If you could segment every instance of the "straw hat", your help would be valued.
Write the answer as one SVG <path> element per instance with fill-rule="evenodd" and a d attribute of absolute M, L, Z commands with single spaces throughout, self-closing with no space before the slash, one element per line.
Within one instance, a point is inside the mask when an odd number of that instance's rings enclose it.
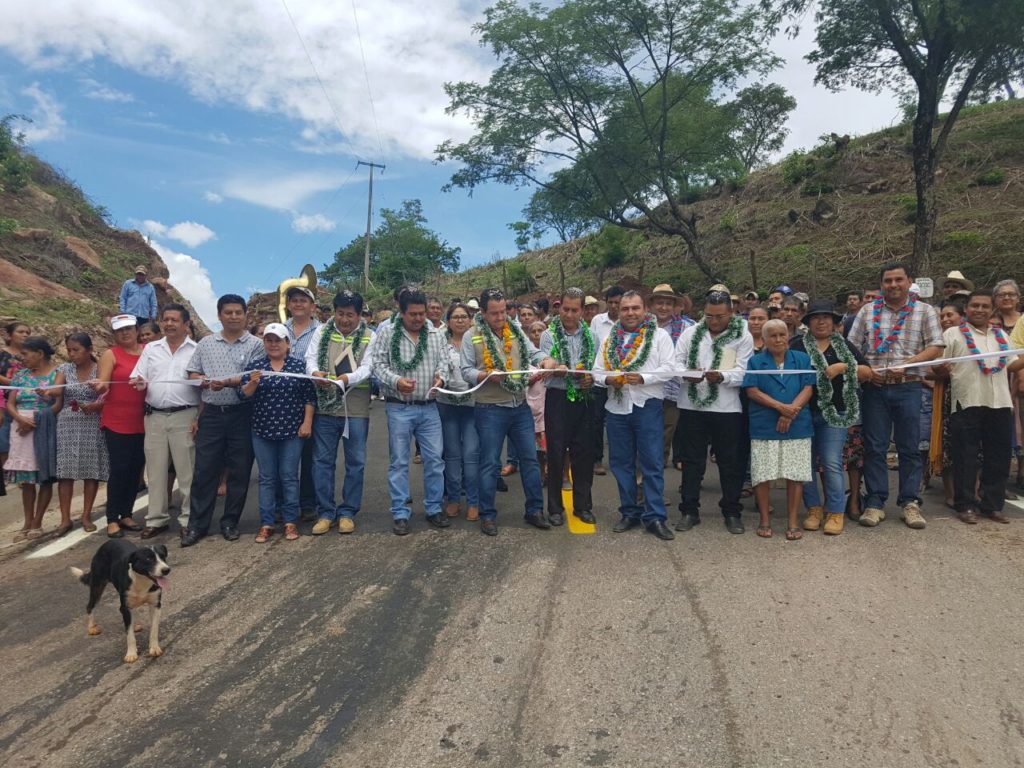
<path fill-rule="evenodd" d="M 968 279 L 959 270 L 953 270 L 948 273 L 944 279 L 943 284 L 951 282 L 958 283 L 964 288 L 969 291 L 973 291 L 975 287 L 974 283 Z"/>
<path fill-rule="evenodd" d="M 670 298 L 677 301 L 679 297 L 670 284 L 665 283 L 655 286 L 650 298 L 656 298 L 661 297 L 666 298 Z"/>

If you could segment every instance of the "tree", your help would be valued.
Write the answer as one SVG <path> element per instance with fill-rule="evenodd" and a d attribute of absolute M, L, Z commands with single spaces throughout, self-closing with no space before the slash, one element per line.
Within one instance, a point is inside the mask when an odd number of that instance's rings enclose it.
<path fill-rule="evenodd" d="M 420 200 L 405 200 L 399 210 L 381 209 L 381 223 L 371 236 L 370 263 L 370 281 L 383 286 L 393 286 L 408 282 L 420 282 L 440 272 L 454 272 L 458 270 L 460 248 L 451 246 L 427 227 Z M 325 284 L 334 288 L 358 286 L 362 284 L 365 239 L 365 235 L 356 238 L 336 253 L 332 263 L 326 265 L 320 277 Z"/>
<path fill-rule="evenodd" d="M 23 189 L 29 183 L 31 172 L 31 164 L 25 155 L 24 144 L 25 134 L 21 131 L 16 131 L 13 126 L 14 122 L 18 120 L 31 123 L 31 119 L 21 115 L 9 114 L 0 119 L 0 190 L 15 193 Z"/>
<path fill-rule="evenodd" d="M 1024 50 L 1024 4 L 1019 0 L 818 0 L 816 14 L 816 49 L 806 58 L 817 65 L 816 81 L 836 90 L 848 84 L 869 91 L 912 89 L 916 103 L 912 127 L 912 157 L 917 201 L 912 266 L 916 274 L 927 274 L 930 267 L 930 251 L 937 218 L 935 176 L 947 147 L 949 135 L 970 95 L 1005 80 Z M 776 7 L 783 14 L 802 14 L 811 0 L 785 0 Z M 951 96 L 951 106 L 944 120 L 939 119 L 940 103 Z"/>
<path fill-rule="evenodd" d="M 733 135 L 736 146 L 735 153 L 748 172 L 764 164 L 772 154 L 781 150 L 789 131 L 785 124 L 789 115 L 797 106 L 796 100 L 789 95 L 783 87 L 776 84 L 762 85 L 758 84 L 742 89 L 732 106 L 737 123 Z"/>
<path fill-rule="evenodd" d="M 523 210 L 524 217 L 539 235 L 551 230 L 555 231 L 561 241 L 566 242 L 579 238 L 594 228 L 599 219 L 593 215 L 591 205 L 581 203 L 571 186 L 571 172 L 563 170 L 553 173 L 547 185 L 539 187 L 534 191 L 528 203 Z"/>
<path fill-rule="evenodd" d="M 529 221 L 518 221 L 507 224 L 507 228 L 513 232 L 515 236 L 514 240 L 519 253 L 524 253 L 530 249 L 531 238 L 536 242 L 539 234 L 531 225 Z"/>
<path fill-rule="evenodd" d="M 649 229 L 684 239 L 690 259 L 709 277 L 714 272 L 702 249 L 695 215 L 686 207 L 709 182 L 743 173 L 731 139 L 733 114 L 717 95 L 730 92 L 741 78 L 767 72 L 779 63 L 766 49 L 763 11 L 738 0 L 569 0 L 554 7 L 500 0 L 474 29 L 499 61 L 487 84 L 464 82 L 446 84 L 450 113 L 468 113 L 477 132 L 465 142 L 446 141 L 437 148 L 437 160 L 460 163 L 446 188 L 473 188 L 488 181 L 541 187 L 564 197 L 589 217 L 630 229 Z M 562 166 L 561 176 L 550 174 L 554 166 Z"/>
<path fill-rule="evenodd" d="M 598 290 L 604 291 L 604 274 L 607 269 L 623 265 L 635 254 L 637 248 L 636 233 L 617 226 L 605 226 L 580 252 L 579 262 L 582 267 L 596 269 L 598 273 Z"/>

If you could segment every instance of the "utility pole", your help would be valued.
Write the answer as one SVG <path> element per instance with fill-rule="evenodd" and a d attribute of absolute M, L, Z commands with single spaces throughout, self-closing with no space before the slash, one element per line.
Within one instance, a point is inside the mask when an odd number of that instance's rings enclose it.
<path fill-rule="evenodd" d="M 387 166 L 370 162 L 358 161 L 356 166 L 367 166 L 370 168 L 367 222 L 365 241 L 364 266 L 364 293 L 368 292 L 369 286 L 370 246 L 372 217 L 372 207 L 373 173 L 375 167 L 383 171 Z"/>

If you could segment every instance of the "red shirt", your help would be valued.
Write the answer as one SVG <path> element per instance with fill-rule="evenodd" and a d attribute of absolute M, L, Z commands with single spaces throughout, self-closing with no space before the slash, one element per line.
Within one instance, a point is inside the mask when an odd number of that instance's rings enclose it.
<path fill-rule="evenodd" d="M 117 346 L 111 348 L 115 358 L 115 363 L 111 377 L 111 383 L 101 414 L 101 428 L 120 434 L 144 434 L 144 413 L 145 391 L 137 391 L 127 383 L 141 354 L 131 354 Z"/>

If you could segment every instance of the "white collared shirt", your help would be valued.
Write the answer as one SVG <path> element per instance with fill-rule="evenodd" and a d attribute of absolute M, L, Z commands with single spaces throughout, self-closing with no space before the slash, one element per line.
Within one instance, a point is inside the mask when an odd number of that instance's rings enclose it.
<path fill-rule="evenodd" d="M 642 375 L 644 383 L 637 385 L 624 385 L 619 391 L 622 395 L 621 399 L 615 396 L 615 389 L 610 387 L 605 409 L 610 413 L 625 415 L 631 413 L 634 407 L 642 407 L 650 398 L 663 399 L 664 389 L 664 382 L 672 377 L 673 354 L 674 350 L 671 335 L 663 329 L 656 328 L 648 358 L 640 370 L 633 371 Z M 605 339 L 599 350 L 595 366 L 595 382 L 605 386 L 606 375 L 597 372 L 607 370 L 604 360 L 604 345 L 610 341 L 607 333 Z"/>
<path fill-rule="evenodd" d="M 370 342 L 364 342 L 366 347 L 361 360 L 355 371 L 347 374 L 348 381 L 347 388 L 350 389 L 369 379 L 372 374 L 372 351 L 371 347 L 374 336 L 373 330 L 366 326 L 364 336 L 370 336 Z M 327 327 L 326 323 L 320 325 L 315 331 L 306 349 L 305 358 L 306 373 L 310 375 L 320 370 L 318 366 L 319 350 L 324 332 Z"/>
<path fill-rule="evenodd" d="M 597 315 L 590 321 L 590 328 L 595 340 L 595 346 L 599 349 L 614 326 L 616 321 L 611 319 L 606 311 Z"/>
<path fill-rule="evenodd" d="M 722 370 L 723 381 L 718 384 L 718 397 L 714 402 L 703 408 L 699 408 L 691 402 L 689 395 L 689 383 L 682 379 L 677 403 L 679 408 L 689 410 L 697 410 L 720 413 L 742 413 L 742 405 L 740 394 L 748 362 L 753 353 L 753 338 L 744 326 L 744 332 L 736 339 L 725 345 L 725 350 L 731 350 L 730 357 L 734 357 L 734 364 L 727 370 Z M 676 344 L 674 366 L 678 370 L 688 369 L 687 361 L 692 340 L 700 324 L 685 329 Z M 713 358 L 712 344 L 714 340 L 710 333 L 706 333 L 701 342 L 697 357 L 698 367 L 705 370 L 710 369 Z M 707 397 L 709 384 L 706 380 L 697 384 L 699 396 Z"/>
<path fill-rule="evenodd" d="M 187 367 L 198 344 L 187 335 L 182 343 L 175 352 L 171 352 L 167 339 L 163 338 L 146 343 L 130 377 L 140 377 L 148 382 L 145 401 L 151 408 L 164 409 L 185 406 L 195 406 L 199 404 L 201 393 L 200 388 L 187 383 L 188 377 Z M 181 384 L 160 382 L 182 380 Z"/>

